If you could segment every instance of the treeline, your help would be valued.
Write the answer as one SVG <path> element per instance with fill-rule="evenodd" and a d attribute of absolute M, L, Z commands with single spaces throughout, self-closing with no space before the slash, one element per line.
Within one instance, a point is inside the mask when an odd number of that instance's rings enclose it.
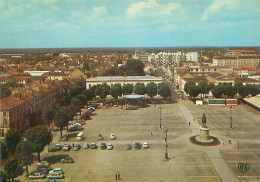
<path fill-rule="evenodd" d="M 184 87 L 184 90 L 192 99 L 200 94 L 201 94 L 202 97 L 206 97 L 210 90 L 215 98 L 233 98 L 237 95 L 238 95 L 243 98 L 244 98 L 250 95 L 254 96 L 260 93 L 260 85 L 250 84 L 243 85 L 243 83 L 239 82 L 235 82 L 234 86 L 228 83 L 224 83 L 217 85 L 213 83 L 208 83 L 204 81 L 202 81 L 197 85 L 193 82 L 187 82 Z"/>
<path fill-rule="evenodd" d="M 106 70 L 105 71 L 102 75 L 103 76 L 136 76 L 143 76 L 145 75 L 144 71 L 144 67 L 145 65 L 139 60 L 128 60 L 126 64 L 120 67 L 117 67 L 117 65 L 114 67 L 110 68 Z"/>

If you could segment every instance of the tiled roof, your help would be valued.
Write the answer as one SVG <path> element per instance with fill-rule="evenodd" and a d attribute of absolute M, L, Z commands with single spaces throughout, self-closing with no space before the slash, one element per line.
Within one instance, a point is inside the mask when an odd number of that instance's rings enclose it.
<path fill-rule="evenodd" d="M 25 102 L 25 101 L 21 99 L 18 97 L 11 95 L 11 96 L 1 99 L 1 110 L 4 110 L 15 107 Z"/>

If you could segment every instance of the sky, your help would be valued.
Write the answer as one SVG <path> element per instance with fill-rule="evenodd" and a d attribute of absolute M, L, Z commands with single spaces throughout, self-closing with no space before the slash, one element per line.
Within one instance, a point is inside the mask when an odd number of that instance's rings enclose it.
<path fill-rule="evenodd" d="M 211 46 L 260 46 L 260 0 L 0 0 L 0 48 L 57 48 L 80 47 L 168 47 Z"/>

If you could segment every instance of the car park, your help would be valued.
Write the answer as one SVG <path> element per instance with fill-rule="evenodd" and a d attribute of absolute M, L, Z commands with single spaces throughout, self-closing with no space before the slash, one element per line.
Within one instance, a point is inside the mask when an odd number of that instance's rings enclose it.
<path fill-rule="evenodd" d="M 146 149 L 148 149 L 149 148 L 149 144 L 146 142 L 143 143 L 143 148 Z"/>
<path fill-rule="evenodd" d="M 69 151 L 71 148 L 70 144 L 64 144 L 63 147 L 63 151 Z"/>
<path fill-rule="evenodd" d="M 107 145 L 107 149 L 110 150 L 114 149 L 113 148 L 113 147 L 112 143 L 108 143 Z"/>
<path fill-rule="evenodd" d="M 141 149 L 141 144 L 138 142 L 136 142 L 135 145 L 135 150 L 137 150 Z"/>
<path fill-rule="evenodd" d="M 88 143 L 84 143 L 83 148 L 84 149 L 88 149 L 89 148 L 89 144 Z"/>
<path fill-rule="evenodd" d="M 117 137 L 113 134 L 111 134 L 110 137 L 111 140 L 115 140 L 116 138 Z"/>
<path fill-rule="evenodd" d="M 101 147 L 100 145 L 101 150 L 105 150 L 107 147 L 106 143 L 101 143 Z"/>
<path fill-rule="evenodd" d="M 62 158 L 60 162 L 63 164 L 64 163 L 74 163 L 74 161 L 71 157 L 67 156 L 69 157 L 65 157 L 63 160 Z"/>
<path fill-rule="evenodd" d="M 103 138 L 102 134 L 99 134 L 98 136 L 98 140 L 104 140 L 104 136 Z"/>
<path fill-rule="evenodd" d="M 45 178 L 45 174 L 37 173 L 33 173 L 35 174 L 29 175 L 29 179 L 44 179 Z"/>
<path fill-rule="evenodd" d="M 97 148 L 96 143 L 91 143 L 90 148 L 92 149 L 96 149 Z"/>
<path fill-rule="evenodd" d="M 74 151 L 78 151 L 80 148 L 80 144 L 76 143 L 75 143 L 73 147 Z"/>
<path fill-rule="evenodd" d="M 48 175 L 48 179 L 63 179 L 64 178 L 64 174 L 58 173 L 52 173 Z"/>
<path fill-rule="evenodd" d="M 132 148 L 132 147 L 128 142 L 126 145 L 126 150 L 131 150 Z"/>

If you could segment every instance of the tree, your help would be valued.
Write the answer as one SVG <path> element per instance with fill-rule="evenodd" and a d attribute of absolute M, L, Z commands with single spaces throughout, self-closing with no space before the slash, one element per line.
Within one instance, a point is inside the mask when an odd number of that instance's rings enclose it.
<path fill-rule="evenodd" d="M 117 69 L 116 67 L 114 67 L 106 69 L 104 73 L 103 72 L 102 76 L 115 76 L 116 75 Z"/>
<path fill-rule="evenodd" d="M 78 98 L 81 103 L 82 108 L 85 104 L 87 100 L 86 99 L 85 94 L 84 96 L 81 92 L 81 94 L 76 96 L 77 100 Z"/>
<path fill-rule="evenodd" d="M 190 81 L 190 82 L 185 83 L 184 87 L 184 91 L 185 91 L 187 95 L 189 91 L 188 90 L 190 86 L 195 85 L 197 85 L 195 83 Z"/>
<path fill-rule="evenodd" d="M 71 110 L 70 106 L 62 106 L 57 112 L 55 115 L 54 120 L 54 125 L 60 128 L 60 133 L 62 138 L 62 131 L 64 127 L 68 126 L 68 122 L 72 119 L 71 116 Z"/>
<path fill-rule="evenodd" d="M 235 82 L 234 84 L 234 88 L 235 88 L 237 93 L 239 93 L 239 90 L 242 86 L 243 88 L 243 83 L 241 82 Z"/>
<path fill-rule="evenodd" d="M 236 91 L 235 87 L 231 86 L 233 85 L 228 84 L 227 85 L 223 85 L 225 90 L 225 96 L 226 94 L 228 98 L 232 98 L 236 95 Z"/>
<path fill-rule="evenodd" d="M 97 86 L 96 89 L 96 95 L 98 95 L 104 102 L 104 100 L 107 96 L 108 95 L 109 95 L 110 88 L 106 83 L 102 83 L 102 84 Z"/>
<path fill-rule="evenodd" d="M 153 82 L 149 83 L 146 85 L 146 91 L 149 97 L 151 97 L 153 100 L 153 97 L 157 95 L 157 84 L 156 84 Z"/>
<path fill-rule="evenodd" d="M 246 84 L 246 87 L 248 87 L 249 94 L 253 96 L 255 96 L 259 94 L 260 92 L 258 88 L 257 89 L 257 85 L 251 84 Z"/>
<path fill-rule="evenodd" d="M 11 95 L 11 89 L 5 86 L 1 86 L 0 93 L 1 98 L 7 97 Z"/>
<path fill-rule="evenodd" d="M 135 94 L 144 95 L 146 93 L 146 89 L 144 83 L 137 83 L 134 88 L 134 90 Z"/>
<path fill-rule="evenodd" d="M 169 86 L 166 82 L 165 84 L 161 84 L 158 89 L 158 94 L 164 98 L 164 99 L 171 96 L 171 91 Z"/>
<path fill-rule="evenodd" d="M 6 174 L 2 171 L 0 171 L 1 181 L 2 182 L 7 182 L 7 178 Z"/>
<path fill-rule="evenodd" d="M 110 95 L 115 98 L 115 102 L 117 102 L 118 98 L 118 97 L 122 95 L 122 91 L 121 86 L 118 82 L 117 84 L 115 84 L 111 87 L 110 91 Z"/>
<path fill-rule="evenodd" d="M 14 178 L 18 176 L 20 166 L 18 164 L 18 160 L 19 159 L 15 158 L 10 160 L 4 165 L 4 170 L 6 175 L 8 179 L 12 179 L 13 182 L 14 180 Z"/>
<path fill-rule="evenodd" d="M 144 76 L 145 74 L 143 69 L 145 65 L 139 60 L 128 60 L 125 67 L 126 72 L 125 70 L 127 76 Z"/>
<path fill-rule="evenodd" d="M 29 141 L 30 141 L 33 147 L 33 151 L 37 153 L 37 156 L 39 162 L 40 160 L 40 154 L 44 149 L 45 146 L 50 144 L 52 140 L 53 137 L 50 131 L 46 127 L 42 126 L 35 126 L 37 127 L 29 128 L 25 133 L 25 138 Z"/>
<path fill-rule="evenodd" d="M 225 94 L 225 90 L 223 86 L 224 85 L 218 85 L 214 87 L 212 91 L 213 96 L 216 98 L 220 98 L 224 95 L 222 94 Z"/>
<path fill-rule="evenodd" d="M 199 89 L 200 88 L 202 96 L 205 97 L 205 96 L 208 92 L 208 85 L 206 81 L 200 81 L 198 85 Z"/>
<path fill-rule="evenodd" d="M 194 99 L 194 97 L 197 97 L 201 92 L 201 91 L 200 87 L 195 85 L 191 85 L 188 90 L 188 93 L 191 98 Z"/>
<path fill-rule="evenodd" d="M 123 85 L 122 87 L 122 91 L 123 95 L 125 95 L 132 94 L 133 90 L 133 85 L 128 83 L 128 84 Z"/>
<path fill-rule="evenodd" d="M 208 86 L 208 91 L 212 91 L 215 86 L 215 84 L 213 83 L 209 83 Z"/>
<path fill-rule="evenodd" d="M 85 96 L 85 100 L 87 101 L 91 101 L 89 100 L 93 99 L 93 97 L 91 93 L 90 89 L 86 89 L 88 90 L 83 90 L 81 94 Z"/>
<path fill-rule="evenodd" d="M 7 131 L 5 139 L 7 148 L 8 150 L 13 156 L 14 158 L 14 154 L 16 149 L 17 144 L 20 142 L 21 138 L 20 134 L 19 132 L 14 130 L 15 129 L 11 129 Z"/>
<path fill-rule="evenodd" d="M 1 154 L 1 159 L 5 159 L 8 155 L 8 152 L 7 147 L 4 141 L 1 141 L 1 151 L 0 156 Z"/>
<path fill-rule="evenodd" d="M 77 114 L 75 113 L 80 112 L 82 107 L 84 106 L 80 100 L 76 97 L 74 97 L 71 101 L 71 107 L 73 110 L 74 114 Z"/>
<path fill-rule="evenodd" d="M 249 90 L 248 86 L 243 86 L 245 85 L 238 87 L 238 92 L 241 97 L 244 98 L 247 96 L 248 96 L 249 92 Z"/>
<path fill-rule="evenodd" d="M 54 118 L 55 114 L 59 108 L 60 106 L 60 104 L 54 102 L 52 103 L 47 107 L 43 110 L 43 119 L 44 123 L 50 123 Z"/>
<path fill-rule="evenodd" d="M 70 96 L 73 97 L 80 94 L 84 89 L 85 88 L 81 87 L 77 86 L 77 87 L 70 89 Z"/>
<path fill-rule="evenodd" d="M 28 175 L 29 177 L 28 165 L 30 166 L 33 162 L 33 147 L 30 141 L 26 140 L 22 140 L 19 144 L 17 148 L 19 155 L 18 153 L 19 158 L 18 156 L 18 162 L 21 166 L 25 166 L 26 168 L 27 177 Z"/>

